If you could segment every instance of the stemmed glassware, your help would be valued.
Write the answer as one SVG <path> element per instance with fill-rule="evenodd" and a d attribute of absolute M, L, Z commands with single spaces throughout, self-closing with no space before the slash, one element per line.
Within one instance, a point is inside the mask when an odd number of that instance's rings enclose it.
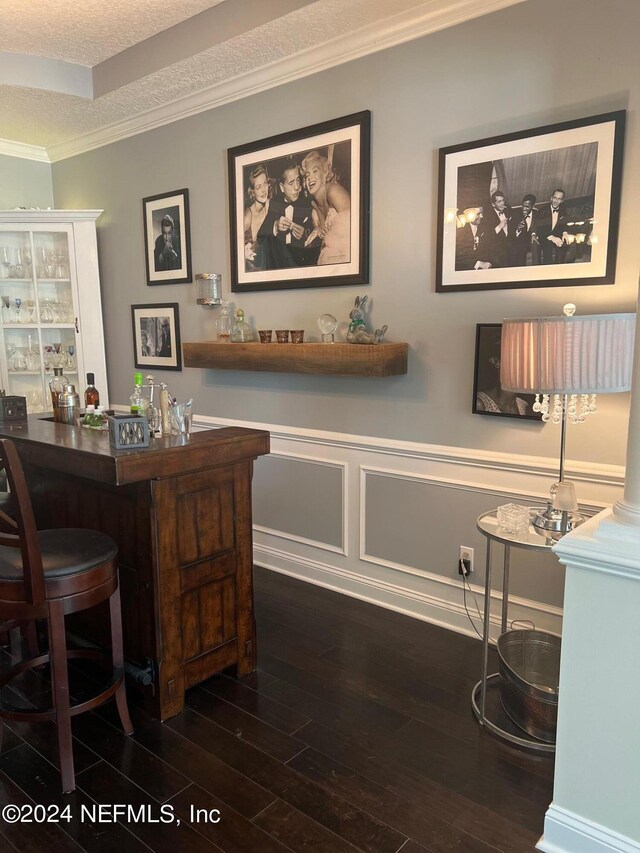
<path fill-rule="evenodd" d="M 7 361 L 7 367 L 10 372 L 14 369 L 13 364 L 13 358 L 16 351 L 16 346 L 10 341 L 6 343 Z"/>
<path fill-rule="evenodd" d="M 22 300 L 20 297 L 16 297 L 14 301 L 16 312 L 16 318 L 15 322 L 19 324 L 23 322 L 21 318 L 21 312 Z"/>
<path fill-rule="evenodd" d="M 74 357 L 75 351 L 75 345 L 68 345 L 67 352 L 67 369 L 71 369 L 75 367 L 75 361 Z"/>
<path fill-rule="evenodd" d="M 10 271 L 11 263 L 9 255 L 9 250 L 6 246 L 0 248 L 0 278 L 6 279 L 10 277 Z"/>
<path fill-rule="evenodd" d="M 11 322 L 11 298 L 7 295 L 1 295 L 2 307 L 2 318 L 4 323 L 7 324 Z"/>

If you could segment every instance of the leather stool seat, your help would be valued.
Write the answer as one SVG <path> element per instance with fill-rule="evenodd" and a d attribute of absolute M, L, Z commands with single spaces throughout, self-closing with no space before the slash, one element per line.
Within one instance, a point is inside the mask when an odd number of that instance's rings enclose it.
<path fill-rule="evenodd" d="M 97 567 L 108 561 L 114 560 L 117 554 L 117 547 L 114 541 L 107 535 L 98 531 L 71 528 L 38 531 L 37 536 L 40 548 L 46 583 L 51 578 L 58 578 L 81 573 Z M 0 546 L 0 580 L 23 580 L 23 567 L 21 554 L 18 549 Z"/>

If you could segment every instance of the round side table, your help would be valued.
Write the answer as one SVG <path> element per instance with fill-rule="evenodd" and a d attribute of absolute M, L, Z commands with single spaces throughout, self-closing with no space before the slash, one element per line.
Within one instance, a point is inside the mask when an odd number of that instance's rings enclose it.
<path fill-rule="evenodd" d="M 503 592 L 501 626 L 501 634 L 507 630 L 507 621 L 509 594 L 509 568 L 511 547 L 548 552 L 557 540 L 541 532 L 530 523 L 527 532 L 507 535 L 504 529 L 498 525 L 497 511 L 493 510 L 480 516 L 477 521 L 477 528 L 486 538 L 486 562 L 484 619 L 483 623 L 482 678 L 473 688 L 471 699 L 474 713 L 480 724 L 496 735 L 508 741 L 533 750 L 550 753 L 555 751 L 555 744 L 542 741 L 532 737 L 523 731 L 518 734 L 508 731 L 487 716 L 486 699 L 488 686 L 499 685 L 500 673 L 488 674 L 488 661 L 491 593 L 492 585 L 492 545 L 495 541 L 504 545 L 503 572 Z M 535 507 L 529 511 L 532 518 L 539 508 Z"/>

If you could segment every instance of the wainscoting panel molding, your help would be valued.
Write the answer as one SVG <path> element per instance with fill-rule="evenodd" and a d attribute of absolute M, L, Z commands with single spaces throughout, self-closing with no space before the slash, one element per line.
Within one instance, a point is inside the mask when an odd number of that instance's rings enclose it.
<path fill-rule="evenodd" d="M 270 431 L 272 456 L 312 465 L 337 467 L 342 470 L 343 547 L 311 540 L 295 530 L 284 531 L 257 524 L 254 529 L 254 560 L 261 566 L 473 636 L 475 631 L 465 611 L 462 586 L 454 557 L 460 544 L 476 545 L 475 566 L 471 587 L 481 613 L 483 607 L 484 539 L 476 531 L 477 512 L 511 501 L 541 504 L 546 498 L 550 484 L 557 476 L 557 460 L 473 449 L 433 445 L 202 416 L 194 419 L 194 430 L 234 425 L 265 429 Z M 510 619 L 533 621 L 538 628 L 560 633 L 562 613 L 562 570 L 553 555 L 541 555 L 548 563 L 525 558 L 530 553 L 537 558 L 538 552 L 521 552 L 525 561 L 513 571 L 510 593 Z M 410 533 L 415 539 L 407 558 L 405 542 L 394 543 L 393 535 L 385 539 L 384 554 L 380 553 L 383 536 L 373 533 L 378 522 L 412 509 L 385 504 L 384 487 L 393 481 L 398 485 L 388 494 L 407 488 L 407 495 L 427 501 L 445 501 L 449 509 L 456 538 L 464 535 L 469 541 L 447 541 L 447 529 L 434 530 L 414 511 Z M 623 467 L 567 461 L 566 475 L 576 483 L 580 505 L 589 515 L 613 503 L 621 496 L 624 479 Z M 493 634 L 498 634 L 501 597 L 497 574 L 491 604 Z M 465 601 L 472 618 L 477 606 L 469 592 Z M 494 569 L 500 569 L 503 552 L 496 546 Z M 481 625 L 475 612 L 475 628 Z M 512 565 L 517 552 L 512 550 Z"/>

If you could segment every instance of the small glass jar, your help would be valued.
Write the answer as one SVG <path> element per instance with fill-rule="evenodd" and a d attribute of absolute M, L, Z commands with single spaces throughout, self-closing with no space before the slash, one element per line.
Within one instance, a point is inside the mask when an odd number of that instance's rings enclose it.
<path fill-rule="evenodd" d="M 197 304 L 205 306 L 217 306 L 221 304 L 221 283 L 222 275 L 213 273 L 199 273 L 195 275 L 197 287 Z"/>

